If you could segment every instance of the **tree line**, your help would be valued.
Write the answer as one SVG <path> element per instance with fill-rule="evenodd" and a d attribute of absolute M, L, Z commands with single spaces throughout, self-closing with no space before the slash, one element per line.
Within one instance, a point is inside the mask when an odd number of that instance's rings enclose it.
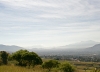
<path fill-rule="evenodd" d="M 37 65 L 42 64 L 42 59 L 34 52 L 30 52 L 27 50 L 20 50 L 15 52 L 11 54 L 10 54 L 5 51 L 0 51 L 0 64 L 8 65 L 7 64 L 9 59 L 10 60 L 16 60 L 17 61 L 16 65 L 22 66 L 26 66 L 29 65 L 27 66 L 33 65 Z"/>

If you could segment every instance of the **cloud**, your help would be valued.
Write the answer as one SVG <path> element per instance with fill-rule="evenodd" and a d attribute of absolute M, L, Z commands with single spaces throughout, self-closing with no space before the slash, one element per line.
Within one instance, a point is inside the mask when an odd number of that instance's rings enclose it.
<path fill-rule="evenodd" d="M 40 7 L 58 7 L 58 6 L 52 3 L 47 2 L 46 0 L 45 1 L 41 0 L 43 1 L 39 0 L 29 0 L 31 1 L 25 0 L 18 0 L 20 1 L 16 0 L 1 0 L 2 2 L 8 5 L 17 7 L 21 7 L 30 8 L 35 6 Z"/>
<path fill-rule="evenodd" d="M 22 0 L 18 1 L 19 0 L 1 0 L 2 3 L 8 6 L 10 6 L 16 8 L 18 7 L 18 9 L 22 7 L 23 9 L 23 7 L 27 9 L 27 7 L 31 9 L 29 10 L 45 11 L 43 12 L 45 13 L 43 14 L 42 14 L 42 18 L 43 16 L 44 15 L 45 18 L 46 17 L 48 16 L 49 19 L 51 16 L 51 14 L 55 16 L 55 14 L 57 18 L 57 15 L 68 17 L 66 16 L 70 17 L 68 16 L 74 16 L 81 15 L 79 16 L 83 15 L 81 16 L 86 15 L 91 15 L 95 13 L 96 12 L 100 11 L 100 8 L 99 10 L 98 5 L 94 4 L 100 2 L 99 0 L 95 1 L 91 0 L 93 1 L 85 0 L 74 0 L 76 1 L 72 0 L 68 1 L 70 0 L 62 0 L 64 1 L 60 0 L 54 0 L 56 1 L 52 0 L 48 1 L 50 0 L 41 0 L 43 1 L 39 0 L 29 0 L 31 1 L 26 0 Z M 44 14 L 45 14 L 46 13 L 47 13 L 46 16 L 45 15 Z M 41 15 L 39 16 L 41 17 Z M 52 17 L 53 19 L 53 16 Z M 59 16 L 58 17 L 59 19 Z"/>
<path fill-rule="evenodd" d="M 37 45 L 42 44 L 48 46 L 54 46 L 67 44 L 65 43 L 68 42 L 68 44 L 79 41 L 92 39 L 93 40 L 100 41 L 99 39 L 100 27 L 100 1 L 98 0 L 59 0 L 20 0 L 0 0 L 0 32 L 1 38 L 0 38 L 2 43 L 13 43 L 18 45 L 32 45 L 32 43 Z M 7 39 L 7 42 L 4 41 Z M 90 36 L 91 34 L 91 38 Z M 2 40 L 3 39 L 5 40 Z M 21 44 L 20 43 L 21 41 Z"/>
<path fill-rule="evenodd" d="M 43 21 L 48 22 L 48 19 L 60 19 L 60 20 L 62 19 L 68 21 L 66 22 L 82 21 L 86 21 L 97 20 L 97 17 L 99 20 L 100 16 L 100 13 L 99 15 L 100 11 L 99 4 L 96 3 L 100 3 L 100 1 L 98 0 L 95 1 L 91 0 L 93 1 L 85 0 L 69 0 L 71 1 L 67 0 L 54 0 L 56 1 L 52 0 L 29 0 L 31 1 L 25 0 L 1 0 L 0 3 L 3 3 L 1 4 L 7 8 L 6 10 L 5 8 L 3 12 L 1 10 L 1 14 L 0 14 L 2 18 L 0 18 L 3 21 L 6 16 L 7 20 L 8 21 L 12 21 L 27 22 L 39 22 Z M 3 13 L 6 15 L 2 16 Z"/>

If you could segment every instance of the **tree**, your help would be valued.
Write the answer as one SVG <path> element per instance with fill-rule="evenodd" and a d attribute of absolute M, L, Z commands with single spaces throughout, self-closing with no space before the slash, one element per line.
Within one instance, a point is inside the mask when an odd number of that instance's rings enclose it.
<path fill-rule="evenodd" d="M 42 60 L 36 53 L 27 51 L 28 50 L 18 50 L 20 51 L 16 51 L 16 52 L 12 54 L 12 58 L 17 61 L 18 61 L 18 65 L 23 66 L 37 65 L 42 64 Z"/>
<path fill-rule="evenodd" d="M 44 68 L 49 70 L 47 71 L 51 71 L 52 68 L 58 67 L 59 63 L 58 61 L 54 60 L 50 60 L 48 61 L 43 63 L 42 66 Z"/>
<path fill-rule="evenodd" d="M 8 61 L 8 53 L 5 51 L 0 51 L 1 62 L 6 65 L 8 63 L 7 59 Z"/>
<path fill-rule="evenodd" d="M 66 63 L 62 64 L 60 69 L 64 72 L 75 72 L 75 70 L 73 66 L 69 63 Z"/>

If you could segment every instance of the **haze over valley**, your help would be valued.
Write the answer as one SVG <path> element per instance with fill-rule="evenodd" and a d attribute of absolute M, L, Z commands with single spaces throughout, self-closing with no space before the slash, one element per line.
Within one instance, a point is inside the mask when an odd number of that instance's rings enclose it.
<path fill-rule="evenodd" d="M 13 45 L 9 46 L 10 45 L 2 45 L 1 43 L 0 47 L 0 51 L 4 51 L 13 52 L 17 51 L 21 49 L 26 49 L 30 51 L 33 51 L 39 54 L 40 55 L 67 55 L 82 54 L 90 54 L 88 53 L 93 54 L 95 54 L 93 53 L 98 54 L 100 51 L 100 42 L 97 42 L 89 40 L 90 41 L 82 41 L 78 43 L 68 45 L 56 47 L 51 48 L 49 47 L 50 48 L 40 47 L 34 47 L 34 46 L 30 48 L 26 48 Z"/>

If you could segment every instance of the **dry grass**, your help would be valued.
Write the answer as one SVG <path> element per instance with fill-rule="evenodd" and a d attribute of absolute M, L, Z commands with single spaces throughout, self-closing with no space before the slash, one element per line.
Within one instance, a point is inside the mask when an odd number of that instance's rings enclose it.
<path fill-rule="evenodd" d="M 35 68 L 30 67 L 32 68 L 24 67 L 17 66 L 11 65 L 4 66 L 6 65 L 2 66 L 0 66 L 0 72 L 47 72 L 47 70 L 42 68 L 40 65 L 33 67 Z M 80 65 L 74 67 L 77 69 L 77 72 L 92 72 L 90 71 L 92 70 L 96 67 L 92 66 L 93 67 L 87 65 L 94 64 L 96 65 L 100 64 L 100 63 L 86 62 L 71 62 L 71 64 L 78 64 Z M 55 68 L 54 70 L 53 68 L 51 72 L 61 72 L 59 71 Z M 67 62 L 65 61 L 58 61 L 61 63 Z M 89 68 L 85 71 L 85 69 L 84 68 Z M 45 59 L 45 61 L 46 61 L 46 60 Z"/>
<path fill-rule="evenodd" d="M 28 68 L 15 66 L 0 66 L 0 72 L 44 72 L 46 71 L 39 66 L 33 67 L 35 68 L 29 68 L 31 69 Z"/>

